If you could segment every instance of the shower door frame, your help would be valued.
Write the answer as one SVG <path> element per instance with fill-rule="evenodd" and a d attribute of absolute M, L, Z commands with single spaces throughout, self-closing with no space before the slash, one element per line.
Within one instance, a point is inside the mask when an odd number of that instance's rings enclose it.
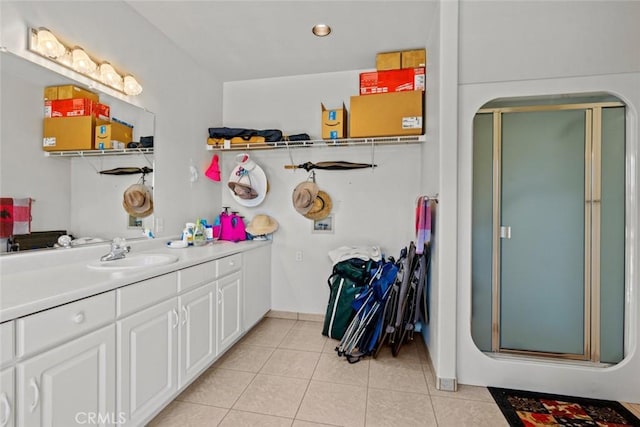
<path fill-rule="evenodd" d="M 602 109 L 610 107 L 626 107 L 623 102 L 596 102 L 588 103 L 502 107 L 479 109 L 478 114 L 492 114 L 493 120 L 493 186 L 492 190 L 493 204 L 492 245 L 492 323 L 491 344 L 492 352 L 585 361 L 600 363 L 600 231 L 601 209 L 601 171 Z M 501 347 L 501 314 L 500 310 L 501 294 L 501 250 L 502 242 L 501 229 L 503 225 L 501 220 L 502 162 L 502 116 L 506 113 L 523 112 L 557 111 L 563 110 L 583 110 L 585 114 L 585 128 L 584 173 L 585 177 L 584 196 L 585 205 L 584 214 L 584 339 L 583 354 L 563 353 L 554 353 L 539 351 L 507 349 Z"/>

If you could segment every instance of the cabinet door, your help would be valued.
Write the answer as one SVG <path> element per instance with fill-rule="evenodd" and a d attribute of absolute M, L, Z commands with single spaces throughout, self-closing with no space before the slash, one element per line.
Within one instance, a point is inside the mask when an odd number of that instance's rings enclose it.
<path fill-rule="evenodd" d="M 12 367 L 0 371 L 0 427 L 14 427 L 15 411 L 14 373 L 14 368 Z"/>
<path fill-rule="evenodd" d="M 239 337 L 242 332 L 241 319 L 241 302 L 241 272 L 237 272 L 218 280 L 218 352 L 222 352 Z"/>
<path fill-rule="evenodd" d="M 181 313 L 181 326 L 179 338 L 180 363 L 179 376 L 180 388 L 189 381 L 201 370 L 212 361 L 216 354 L 216 290 L 214 282 L 200 287 L 179 297 L 179 305 Z"/>
<path fill-rule="evenodd" d="M 117 402 L 118 412 L 124 416 L 127 425 L 139 425 L 152 413 L 167 402 L 177 388 L 177 348 L 179 320 L 177 298 L 173 298 L 118 321 L 118 385 Z"/>
<path fill-rule="evenodd" d="M 92 419 L 94 425 L 107 426 L 114 425 L 117 420 L 115 412 L 115 381 L 116 375 L 115 326 L 111 325 L 51 350 L 33 357 L 17 365 L 17 425 L 27 427 L 45 426 L 66 427 L 85 423 Z"/>
<path fill-rule="evenodd" d="M 243 297 L 244 303 L 243 326 L 245 330 L 249 329 L 255 325 L 271 308 L 271 245 L 244 252 L 243 268 L 244 272 L 243 283 Z"/>

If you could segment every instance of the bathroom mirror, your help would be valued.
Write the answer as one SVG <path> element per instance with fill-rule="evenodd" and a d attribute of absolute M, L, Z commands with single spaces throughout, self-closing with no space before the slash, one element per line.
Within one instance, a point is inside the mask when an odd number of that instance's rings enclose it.
<path fill-rule="evenodd" d="M 138 238 L 143 237 L 142 228 L 153 229 L 154 221 L 153 214 L 133 223 L 123 207 L 123 193 L 131 185 L 142 182 L 143 175 L 119 175 L 99 174 L 100 171 L 123 167 L 130 168 L 150 167 L 154 171 L 144 176 L 144 183 L 153 188 L 156 171 L 153 153 L 138 153 L 70 156 L 46 155 L 42 148 L 44 108 L 43 90 L 47 86 L 73 84 L 100 93 L 100 102 L 110 107 L 112 117 L 133 125 L 133 141 L 139 141 L 141 136 L 153 136 L 155 132 L 155 115 L 145 109 L 100 91 L 99 86 L 91 87 L 62 74 L 9 52 L 0 52 L 0 194 L 3 198 L 32 199 L 31 212 L 31 232 L 63 230 L 77 238 L 79 243 L 109 241 L 115 237 Z M 7 249 L 7 239 L 3 237 L 0 241 L 0 252 L 5 253 Z"/>

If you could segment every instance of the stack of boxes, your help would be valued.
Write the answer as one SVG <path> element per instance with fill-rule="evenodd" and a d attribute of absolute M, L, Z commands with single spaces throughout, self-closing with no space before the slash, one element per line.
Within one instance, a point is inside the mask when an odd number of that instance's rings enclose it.
<path fill-rule="evenodd" d="M 44 91 L 44 100 L 45 104 L 43 128 L 43 150 L 48 151 L 83 150 L 118 148 L 125 148 L 127 143 L 133 141 L 133 127 L 111 119 L 110 107 L 99 102 L 99 94 L 74 85 L 46 87 Z"/>
<path fill-rule="evenodd" d="M 424 102 L 426 59 L 426 49 L 414 49 L 410 50 L 378 53 L 376 60 L 376 71 L 360 73 L 359 95 L 350 97 L 349 138 L 415 135 L 424 135 Z M 322 104 L 322 139 L 334 139 L 347 137 L 346 127 L 347 115 L 346 108 L 335 110 L 326 110 Z M 329 133 L 331 128 L 344 129 L 341 137 Z M 337 118 L 332 122 L 331 117 Z"/>

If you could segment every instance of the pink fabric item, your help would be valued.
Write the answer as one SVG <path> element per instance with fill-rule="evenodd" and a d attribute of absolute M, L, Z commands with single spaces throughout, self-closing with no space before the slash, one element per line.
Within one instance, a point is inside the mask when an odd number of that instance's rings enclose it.
<path fill-rule="evenodd" d="M 425 244 L 429 243 L 431 239 L 431 204 L 428 197 L 420 197 L 417 204 L 416 211 L 416 254 L 423 254 Z"/>
<path fill-rule="evenodd" d="M 29 234 L 31 231 L 31 208 L 32 198 L 0 198 L 0 238 L 7 238 L 13 235 L 22 234 Z"/>
<path fill-rule="evenodd" d="M 208 169 L 206 170 L 205 175 L 206 176 L 212 180 L 218 182 L 222 181 L 221 180 L 221 174 L 219 164 L 219 158 L 217 154 L 214 154 L 212 160 L 212 161 Z"/>

